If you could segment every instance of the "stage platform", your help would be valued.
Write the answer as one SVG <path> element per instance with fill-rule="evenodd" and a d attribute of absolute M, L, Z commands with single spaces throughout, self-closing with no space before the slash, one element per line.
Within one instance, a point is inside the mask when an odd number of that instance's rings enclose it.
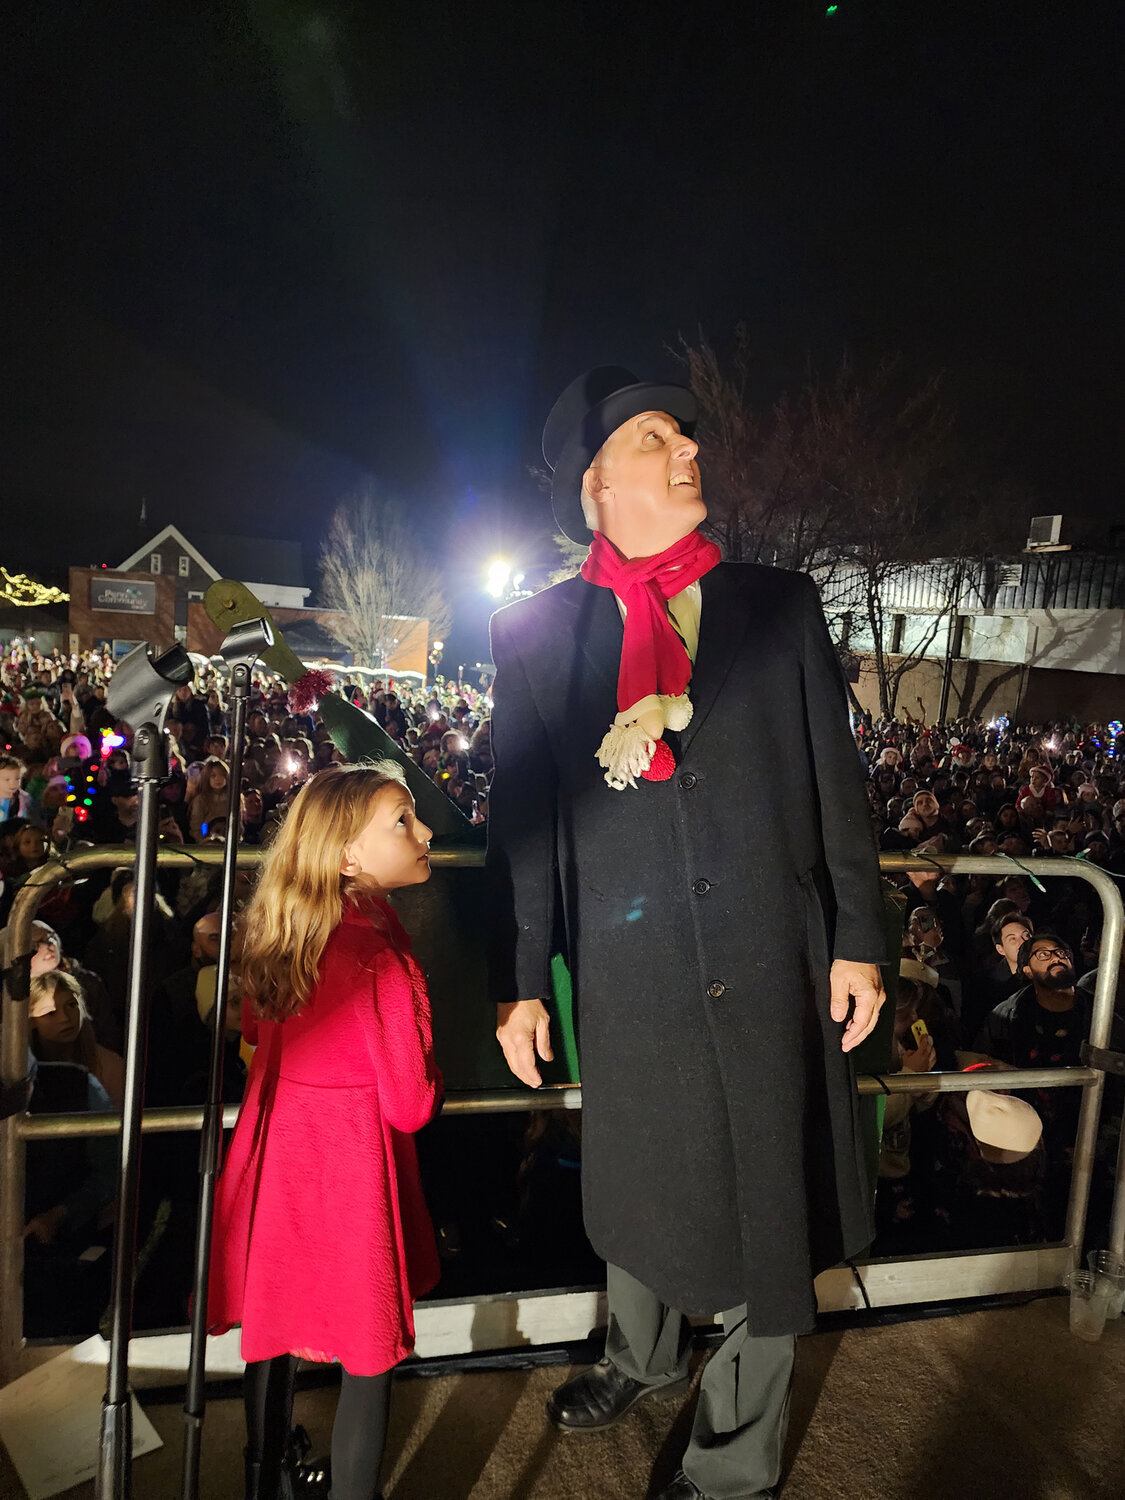
<path fill-rule="evenodd" d="M 1120 1500 L 1125 1463 L 1125 1320 L 1109 1326 L 1100 1344 L 1083 1344 L 1067 1331 L 1068 1299 L 1052 1295 L 1019 1305 L 938 1317 L 916 1316 L 907 1322 L 821 1333 L 800 1340 L 786 1467 L 786 1500 Z M 413 1377 L 396 1381 L 387 1500 L 645 1500 L 671 1478 L 686 1439 L 694 1397 L 649 1400 L 606 1434 L 564 1437 L 545 1422 L 542 1402 L 568 1369 L 559 1366 Z M 233 1396 L 208 1403 L 201 1492 L 210 1500 L 242 1500 L 242 1404 Z M 172 1500 L 179 1492 L 181 1412 L 163 1392 L 147 1391 L 142 1404 L 166 1445 L 135 1463 L 134 1500 Z M 296 1414 L 322 1452 L 328 1442 L 336 1390 L 325 1386 L 298 1393 Z M 0 1456 L 0 1496 L 17 1500 L 23 1492 L 5 1456 Z M 67 1500 L 93 1500 L 93 1483 L 66 1491 Z"/>

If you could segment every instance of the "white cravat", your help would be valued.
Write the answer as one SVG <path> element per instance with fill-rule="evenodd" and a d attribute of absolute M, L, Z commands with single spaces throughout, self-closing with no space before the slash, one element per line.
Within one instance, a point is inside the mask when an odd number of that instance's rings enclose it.
<path fill-rule="evenodd" d="M 668 600 L 668 609 L 671 621 L 684 643 L 693 665 L 697 654 L 701 615 L 701 583 L 697 580 Z M 614 595 L 623 621 L 628 613 L 626 607 L 620 598 Z"/>

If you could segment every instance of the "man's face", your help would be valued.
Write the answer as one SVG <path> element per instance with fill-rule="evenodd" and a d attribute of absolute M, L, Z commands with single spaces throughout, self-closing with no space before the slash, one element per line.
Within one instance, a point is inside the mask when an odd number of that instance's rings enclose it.
<path fill-rule="evenodd" d="M 597 501 L 599 529 L 652 533 L 653 555 L 695 530 L 706 517 L 696 457 L 699 445 L 681 434 L 676 420 L 664 412 L 648 412 L 623 424 L 608 438 L 586 478 L 587 491 Z"/>
<path fill-rule="evenodd" d="M 1039 988 L 1063 991 L 1072 989 L 1075 979 L 1075 972 L 1068 952 L 1053 940 L 1046 938 L 1033 944 L 1024 972 Z"/>
<path fill-rule="evenodd" d="M 1031 935 L 1030 929 L 1021 922 L 1008 922 L 1002 929 L 1000 939 L 995 945 L 997 953 L 1008 961 L 1009 965 L 1014 972 L 1020 949 Z"/>
<path fill-rule="evenodd" d="M 123 828 L 130 828 L 136 825 L 138 817 L 138 795 L 134 793 L 129 795 L 112 798 L 117 816 Z"/>
<path fill-rule="evenodd" d="M 199 919 L 193 928 L 192 945 L 192 957 L 200 964 L 217 964 L 221 921 L 220 916 L 218 912 L 207 914 Z"/>

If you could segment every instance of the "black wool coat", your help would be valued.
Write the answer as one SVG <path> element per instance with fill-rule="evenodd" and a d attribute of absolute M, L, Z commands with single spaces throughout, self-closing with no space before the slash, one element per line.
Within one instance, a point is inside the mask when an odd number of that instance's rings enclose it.
<path fill-rule="evenodd" d="M 595 753 L 614 716 L 623 624 L 613 593 L 577 577 L 500 611 L 492 618 L 495 775 L 490 794 L 489 844 L 494 998 L 500 1001 L 549 995 L 549 957 L 562 946 L 573 977 L 583 1095 L 583 1185 L 586 1228 L 595 1249 L 681 1311 L 708 1314 L 747 1303 L 750 1332 L 772 1336 L 809 1329 L 816 1315 L 812 1275 L 867 1246 L 874 1231 L 859 1143 L 853 1069 L 829 1012 L 828 971 L 832 957 L 878 964 L 886 958 L 878 867 L 840 668 L 811 578 L 777 569 L 724 562 L 703 577 L 700 639 L 689 691 L 695 714 L 684 733 L 667 737 L 679 763 L 672 779 L 617 791 L 607 786 Z"/>

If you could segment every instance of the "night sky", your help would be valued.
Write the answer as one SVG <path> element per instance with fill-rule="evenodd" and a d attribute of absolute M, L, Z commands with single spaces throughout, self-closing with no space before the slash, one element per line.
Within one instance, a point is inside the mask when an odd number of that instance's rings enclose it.
<path fill-rule="evenodd" d="M 478 594 L 481 563 L 496 551 L 546 558 L 547 506 L 528 472 L 551 399 L 578 370 L 597 362 L 630 363 L 646 376 L 670 369 L 667 346 L 701 328 L 722 348 L 743 319 L 759 356 L 756 393 L 765 401 L 813 367 L 896 352 L 921 376 L 943 369 L 973 455 L 1033 486 L 1037 504 L 1091 530 L 1122 519 L 1119 351 L 1123 322 L 1119 6 L 842 0 L 834 10 L 802 0 L 743 0 L 736 5 L 363 2 L 51 0 L 6 13 L 1 249 L 6 432 L 0 450 L 3 563 L 44 572 L 87 561 L 118 563 L 160 525 L 299 539 L 313 557 L 329 511 L 342 494 L 365 481 L 403 501 L 449 569 L 462 656 L 477 650 L 489 602 Z"/>

